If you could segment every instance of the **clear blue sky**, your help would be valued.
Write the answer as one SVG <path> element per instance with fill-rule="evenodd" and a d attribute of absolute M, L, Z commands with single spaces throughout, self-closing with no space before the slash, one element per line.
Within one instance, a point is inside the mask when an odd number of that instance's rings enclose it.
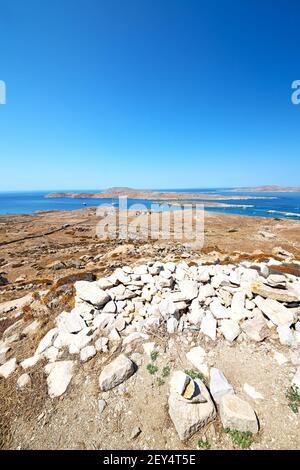
<path fill-rule="evenodd" d="M 1 190 L 46 189 L 95 189 L 118 185 L 149 188 L 227 187 L 267 184 L 300 185 L 300 106 L 291 105 L 291 83 L 300 78 L 300 0 L 26 0 L 0 0 L 0 78 L 7 84 L 7 104 L 0 107 L 0 124 Z"/>

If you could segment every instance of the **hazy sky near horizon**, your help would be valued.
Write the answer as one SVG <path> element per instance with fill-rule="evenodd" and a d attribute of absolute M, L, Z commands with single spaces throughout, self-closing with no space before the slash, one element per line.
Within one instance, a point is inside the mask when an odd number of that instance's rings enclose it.
<path fill-rule="evenodd" d="M 0 79 L 5 81 L 7 89 L 7 104 L 0 106 L 0 126 L 1 190 L 62 189 L 93 189 L 120 186 L 151 188 L 189 188 L 245 186 L 268 184 L 300 186 L 300 105 L 296 106 L 291 103 L 291 83 L 300 78 L 300 2 L 296 0 L 117 0 L 0 0 Z"/>

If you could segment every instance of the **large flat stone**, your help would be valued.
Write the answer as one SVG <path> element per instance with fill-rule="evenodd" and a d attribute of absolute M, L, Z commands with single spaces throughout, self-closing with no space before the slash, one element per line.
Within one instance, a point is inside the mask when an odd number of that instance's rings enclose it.
<path fill-rule="evenodd" d="M 282 302 L 295 302 L 298 300 L 297 296 L 287 291 L 280 289 L 273 288 L 265 285 L 265 284 L 258 282 L 254 282 L 250 284 L 250 288 L 253 293 L 265 298 L 270 299 L 276 300 Z"/>

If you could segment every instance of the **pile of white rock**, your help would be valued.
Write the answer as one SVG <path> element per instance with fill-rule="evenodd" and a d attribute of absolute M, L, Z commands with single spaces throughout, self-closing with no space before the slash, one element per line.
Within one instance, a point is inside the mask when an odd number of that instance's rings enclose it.
<path fill-rule="evenodd" d="M 48 364 L 45 368 L 50 396 L 55 397 L 65 393 L 74 373 L 76 360 L 60 360 L 66 349 L 70 355 L 79 356 L 81 362 L 86 362 L 99 353 L 125 351 L 128 345 L 134 341 L 148 342 L 150 333 L 160 329 L 166 334 L 195 330 L 213 342 L 222 339 L 230 342 L 247 340 L 259 342 L 270 336 L 276 336 L 281 344 L 293 348 L 298 348 L 300 343 L 300 278 L 289 274 L 271 274 L 267 263 L 242 262 L 237 265 L 189 265 L 185 262 L 152 262 L 134 267 L 126 266 L 116 269 L 112 275 L 91 282 L 78 280 L 74 285 L 76 293 L 75 306 L 71 312 L 62 312 L 56 319 L 56 325 L 41 340 L 33 356 L 24 360 L 20 365 L 25 373 L 17 380 L 20 388 L 31 382 L 27 370 L 46 357 Z M 102 369 L 99 381 L 101 390 L 108 390 L 132 375 L 136 367 L 128 357 L 121 354 L 114 363 L 107 366 L 109 370 Z M 191 350 L 189 359 L 203 374 L 209 375 L 201 348 Z M 186 396 L 181 400 L 179 389 L 170 395 L 170 408 L 175 416 L 179 412 L 178 401 L 187 413 Z M 0 366 L 0 376 L 9 377 L 19 365 L 14 358 Z M 202 383 L 187 382 L 187 386 L 198 388 L 201 396 L 207 396 L 206 389 Z M 300 369 L 292 382 L 300 387 Z M 0 343 L 0 353 L 5 356 L 6 343 Z M 209 406 L 207 412 L 210 417 L 214 417 L 214 407 Z M 178 380 L 185 384 L 188 379 L 181 376 Z M 222 404 L 223 411 L 232 404 Z M 179 431 L 182 437 L 187 435 Z"/>

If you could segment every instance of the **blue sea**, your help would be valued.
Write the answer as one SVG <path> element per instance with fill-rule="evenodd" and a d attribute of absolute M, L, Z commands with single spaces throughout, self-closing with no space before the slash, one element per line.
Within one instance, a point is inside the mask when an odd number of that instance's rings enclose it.
<path fill-rule="evenodd" d="M 232 207 L 206 207 L 205 210 L 213 212 L 220 212 L 236 214 L 247 216 L 257 216 L 282 218 L 300 220 L 300 192 L 296 193 L 258 193 L 242 192 L 236 193 L 224 188 L 200 189 L 190 188 L 192 189 L 174 189 L 173 191 L 214 194 L 218 195 L 220 199 L 216 202 L 221 202 L 232 204 Z M 36 191 L 32 192 L 0 192 L 0 214 L 30 214 L 38 211 L 67 210 L 76 210 L 85 207 L 92 207 L 101 205 L 118 206 L 118 199 L 96 199 L 48 198 L 46 196 L 50 191 Z M 155 201 L 147 200 L 140 200 L 128 199 L 128 208 L 134 204 L 143 205 L 149 209 Z M 230 200 L 222 199 L 221 197 L 226 195 L 243 196 L 251 196 L 248 200 L 240 199 Z M 84 190 L 76 190 L 76 192 L 89 192 Z M 90 192 L 101 192 L 98 190 L 92 190 Z M 157 191 L 165 191 L 162 188 Z M 242 204 L 245 207 L 237 207 Z M 167 191 L 172 191 L 169 189 L 164 189 Z M 254 198 L 259 196 L 259 200 Z"/>

